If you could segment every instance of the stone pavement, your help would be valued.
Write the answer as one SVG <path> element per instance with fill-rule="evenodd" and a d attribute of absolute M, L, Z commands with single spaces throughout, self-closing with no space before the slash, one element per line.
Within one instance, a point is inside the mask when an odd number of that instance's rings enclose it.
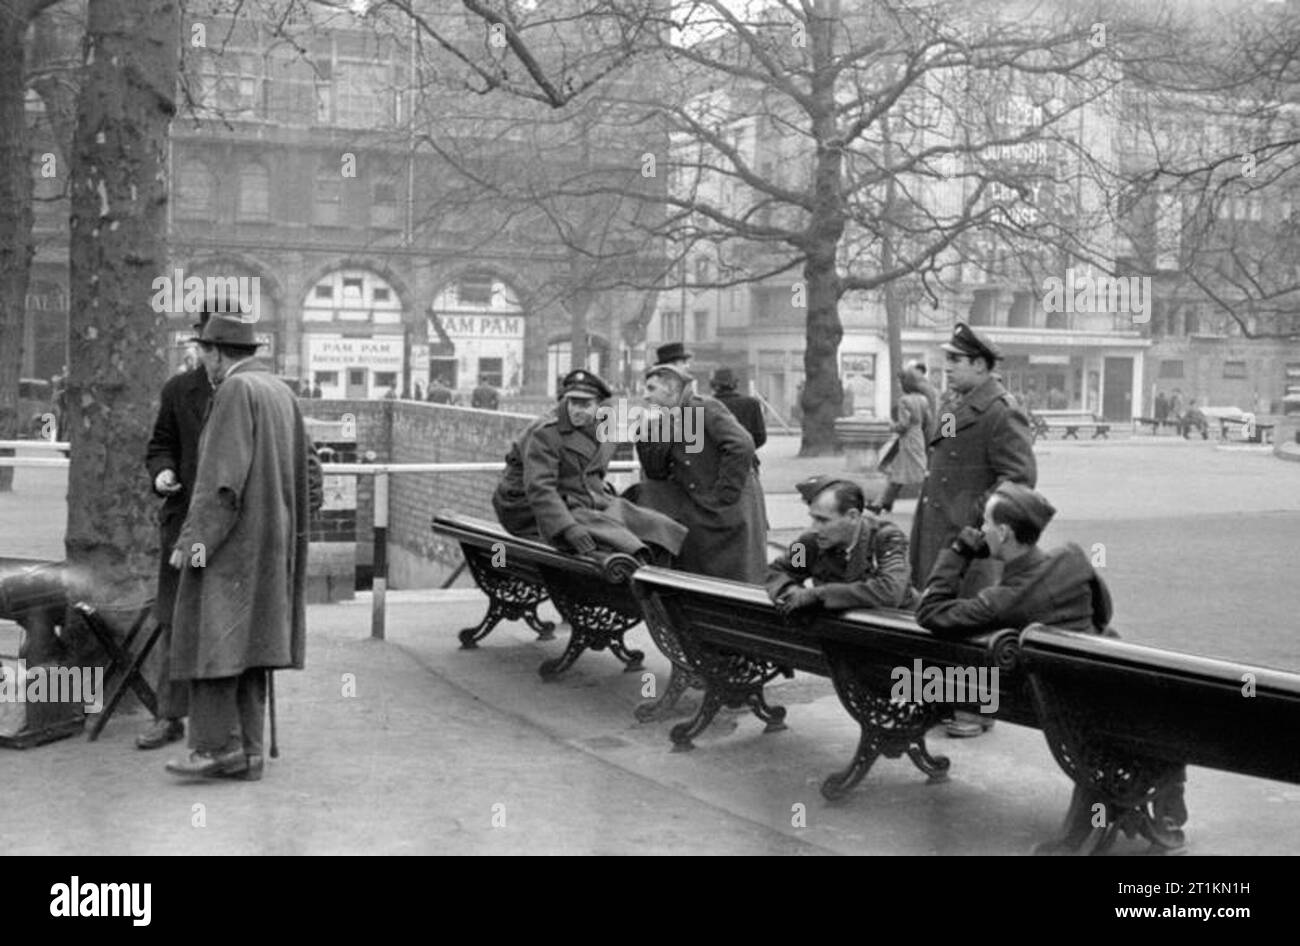
<path fill-rule="evenodd" d="M 178 746 L 144 754 L 131 745 L 145 718 L 116 716 L 97 744 L 74 739 L 4 756 L 7 799 L 24 818 L 6 837 L 6 853 L 764 853 L 1021 854 L 1055 831 L 1071 790 L 1038 732 L 1001 723 L 980 740 L 953 741 L 936 732 L 930 748 L 953 759 L 950 782 L 932 787 L 906 760 L 882 760 L 851 796 L 833 806 L 820 798 L 819 781 L 847 764 L 858 734 L 825 680 L 801 676 L 772 685 L 769 699 L 789 707 L 789 731 L 766 735 L 752 715 L 719 720 L 689 753 L 670 753 L 667 732 L 674 720 L 638 725 L 631 714 L 649 680 L 662 688 L 668 668 L 641 627 L 628 640 L 647 652 L 647 677 L 624 673 L 608 653 L 587 653 L 559 682 L 543 684 L 535 670 L 565 642 L 538 642 L 521 623 L 502 624 L 477 651 L 459 651 L 454 632 L 479 620 L 485 601 L 476 590 L 391 592 L 387 642 L 369 641 L 369 600 L 311 607 L 307 670 L 277 675 L 283 759 L 270 762 L 263 783 L 182 783 L 163 773 L 162 762 Z M 1300 596 L 1294 577 L 1300 518 L 1300 467 L 1250 451 L 1168 440 L 1170 444 L 1047 444 L 1039 448 L 1043 488 L 1062 510 L 1045 539 L 1102 545 L 1121 630 L 1130 639 L 1300 670 L 1295 625 Z M 1300 853 L 1300 787 L 1193 768 L 1188 785 L 1190 853 Z M 20 476 L 17 494 L 0 495 L 0 557 L 57 546 L 62 487 L 44 470 L 39 482 Z M 774 527 L 790 535 L 803 524 L 804 507 L 775 487 L 843 462 L 793 458 L 792 444 L 779 437 L 764 466 Z"/>

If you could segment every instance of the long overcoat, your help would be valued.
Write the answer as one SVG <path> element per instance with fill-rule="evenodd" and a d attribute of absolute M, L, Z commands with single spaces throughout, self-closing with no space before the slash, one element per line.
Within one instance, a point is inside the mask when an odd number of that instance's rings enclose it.
<path fill-rule="evenodd" d="M 989 378 L 963 397 L 942 408 L 936 431 L 929 444 L 928 469 L 913 522 L 910 545 L 913 583 L 923 589 L 941 550 L 948 546 L 963 527 L 981 525 L 986 498 L 1004 481 L 1018 482 L 1032 488 L 1036 485 L 1037 471 L 1028 420 L 996 379 Z M 962 594 L 970 594 L 998 580 L 997 563 L 990 559 L 978 560 L 969 568 Z"/>
<path fill-rule="evenodd" d="M 526 537 L 538 535 L 552 544 L 559 544 L 565 529 L 575 524 L 585 527 L 601 548 L 633 554 L 654 543 L 676 556 L 686 536 L 685 527 L 665 516 L 618 498 L 606 484 L 606 472 L 618 445 L 612 441 L 599 442 L 594 427 L 577 428 L 572 425 L 562 403 L 531 424 L 508 451 L 505 470 L 493 496 L 493 506 L 502 525 L 512 534 Z"/>
<path fill-rule="evenodd" d="M 689 531 L 677 564 L 682 570 L 761 585 L 765 577 L 767 520 L 763 494 L 754 465 L 754 441 L 729 410 L 715 398 L 692 394 L 683 399 L 680 415 L 672 417 L 671 430 L 659 433 L 659 442 L 641 440 L 637 445 L 643 473 L 637 501 L 684 524 Z"/>
<path fill-rule="evenodd" d="M 166 469 L 174 470 L 182 489 L 165 497 L 158 516 L 161 543 L 160 566 L 154 610 L 155 620 L 160 624 L 171 625 L 180 573 L 169 565 L 169 559 L 184 521 L 196 475 L 200 435 L 212 396 L 212 387 L 205 369 L 201 366 L 174 376 L 165 383 L 161 392 L 159 409 L 146 451 L 146 464 L 150 477 L 151 488 L 159 473 Z"/>
<path fill-rule="evenodd" d="M 926 473 L 927 431 L 933 428 L 928 400 L 923 393 L 908 393 L 901 397 L 898 406 L 899 418 L 893 429 L 899 436 L 898 451 L 889 463 L 881 465 L 890 482 L 901 484 L 923 483 Z"/>
<path fill-rule="evenodd" d="M 176 547 L 184 557 L 173 630 L 171 666 L 173 679 L 210 679 L 234 676 L 253 668 L 303 668 L 305 637 L 305 594 L 309 529 L 309 478 L 308 439 L 294 393 L 257 361 L 236 364 L 217 389 L 200 443 L 198 469 L 191 503 Z"/>

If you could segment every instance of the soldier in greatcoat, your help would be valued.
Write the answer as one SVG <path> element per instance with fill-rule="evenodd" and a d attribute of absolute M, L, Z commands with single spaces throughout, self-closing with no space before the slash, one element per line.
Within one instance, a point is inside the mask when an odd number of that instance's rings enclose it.
<path fill-rule="evenodd" d="M 214 314 L 198 339 L 201 356 L 217 388 L 200 442 L 198 470 L 189 509 L 170 561 L 181 573 L 174 621 L 171 671 L 174 679 L 190 681 L 190 755 L 167 763 L 167 770 L 179 775 L 261 778 L 268 669 L 304 667 L 305 594 L 311 498 L 310 446 L 294 392 L 253 358 L 258 344 L 251 324 L 237 317 Z"/>
<path fill-rule="evenodd" d="M 913 521 L 910 546 L 913 582 L 923 589 L 940 554 L 965 527 L 981 525 L 986 501 L 1002 482 L 1013 482 L 1035 487 L 1037 471 L 1028 419 L 992 374 L 1000 355 L 995 347 L 963 323 L 956 324 L 951 341 L 943 345 L 950 389 L 958 396 L 943 406 L 929 445 L 928 469 Z M 963 597 L 974 596 L 981 589 L 997 583 L 1001 565 L 990 558 L 974 562 L 965 574 L 960 591 Z M 957 722 L 947 727 L 950 736 L 975 736 L 992 723 L 959 713 Z"/>
<path fill-rule="evenodd" d="M 597 421 L 600 404 L 611 395 L 607 384 L 594 373 L 577 368 L 563 378 L 559 404 L 528 427 L 512 447 L 506 459 L 507 467 L 493 496 L 493 506 L 503 527 L 516 536 L 541 538 L 557 547 L 587 555 L 599 550 L 622 552 L 664 565 L 681 550 L 687 528 L 667 517 L 618 497 L 604 478 L 618 445 L 614 436 L 602 437 Z"/>

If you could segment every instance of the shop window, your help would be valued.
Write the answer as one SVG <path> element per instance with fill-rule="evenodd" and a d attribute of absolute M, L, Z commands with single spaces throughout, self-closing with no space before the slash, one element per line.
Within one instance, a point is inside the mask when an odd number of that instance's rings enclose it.
<path fill-rule="evenodd" d="M 492 300 L 493 281 L 490 276 L 468 275 L 461 278 L 457 287 L 457 297 L 459 302 L 463 304 L 480 305 L 490 305 Z"/>
<path fill-rule="evenodd" d="M 317 371 L 314 375 L 315 383 L 323 387 L 330 387 L 337 386 L 339 382 L 339 376 L 337 371 Z"/>
<path fill-rule="evenodd" d="M 485 384 L 499 388 L 503 386 L 503 359 L 499 357 L 485 358 L 478 359 L 478 384 Z"/>
<path fill-rule="evenodd" d="M 374 380 L 376 388 L 395 389 L 397 386 L 397 374 L 394 372 L 375 372 L 374 376 Z"/>
<path fill-rule="evenodd" d="M 389 301 L 390 297 L 390 290 L 385 287 L 375 287 L 372 293 L 373 300 L 377 302 L 382 301 Z"/>

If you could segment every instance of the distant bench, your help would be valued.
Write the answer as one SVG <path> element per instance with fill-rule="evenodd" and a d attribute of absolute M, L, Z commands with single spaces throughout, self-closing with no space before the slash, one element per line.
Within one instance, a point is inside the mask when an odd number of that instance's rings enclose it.
<path fill-rule="evenodd" d="M 1061 410 L 1044 410 L 1035 412 L 1030 416 L 1035 439 L 1040 436 L 1046 437 L 1051 430 L 1058 429 L 1065 430 L 1062 439 L 1078 438 L 1078 432 L 1082 429 L 1093 429 L 1092 439 L 1102 438 L 1107 439 L 1111 423 L 1103 421 L 1094 414 L 1089 412 Z"/>
<path fill-rule="evenodd" d="M 462 648 L 473 649 L 504 619 L 524 619 L 543 641 L 553 639 L 554 623 L 539 620 L 535 608 L 549 598 L 572 629 L 569 642 L 562 656 L 542 662 L 538 672 L 549 681 L 570 667 L 586 649 L 609 650 L 631 671 L 642 669 L 643 652 L 626 648 L 622 634 L 641 621 L 641 612 L 627 584 L 639 564 L 634 557 L 616 552 L 597 560 L 563 552 L 540 541 L 513 537 L 497 523 L 444 511 L 431 520 L 434 533 L 456 541 L 478 586 L 489 598 L 488 612 L 478 625 L 459 631 Z"/>
<path fill-rule="evenodd" d="M 1038 853 L 1104 853 L 1121 833 L 1146 838 L 1157 851 L 1181 848 L 1185 809 L 1158 821 L 1157 802 L 1168 804 L 1186 763 L 1300 784 L 1300 675 L 1161 650 L 1098 636 L 1032 626 L 1021 633 L 1009 629 L 962 640 L 943 640 L 921 629 L 907 611 L 867 610 L 789 620 L 777 611 L 761 588 L 646 566 L 632 577 L 651 635 L 675 666 L 702 679 L 706 692 L 695 718 L 673 727 L 670 737 L 675 749 L 687 749 L 723 706 L 750 708 L 771 733 L 785 728 L 786 709 L 766 703 L 763 687 L 777 676 L 800 671 L 830 677 L 841 703 L 860 726 L 860 741 L 849 767 L 824 779 L 821 792 L 829 799 L 839 799 L 863 779 L 877 758 L 907 756 L 933 782 L 945 780 L 950 761 L 930 754 L 924 741 L 927 730 L 963 703 L 893 702 L 890 697 L 897 669 L 921 668 L 968 679 L 981 669 L 998 671 L 998 719 L 1041 729 L 1059 766 L 1085 791 L 1086 804 L 1071 806 L 1060 838 L 1038 848 Z M 1092 802 L 1103 805 L 1104 817 L 1098 825 Z M 1253 697 L 1241 695 L 1249 680 Z"/>
<path fill-rule="evenodd" d="M 1213 419 L 1219 422 L 1219 439 L 1226 442 L 1230 430 L 1238 431 L 1243 440 L 1254 443 L 1264 443 L 1272 441 L 1275 424 L 1271 422 L 1263 422 L 1247 415 L 1243 412 L 1235 415 L 1211 408 L 1206 410 L 1207 421 Z M 1213 415 L 1207 411 L 1214 411 Z"/>

